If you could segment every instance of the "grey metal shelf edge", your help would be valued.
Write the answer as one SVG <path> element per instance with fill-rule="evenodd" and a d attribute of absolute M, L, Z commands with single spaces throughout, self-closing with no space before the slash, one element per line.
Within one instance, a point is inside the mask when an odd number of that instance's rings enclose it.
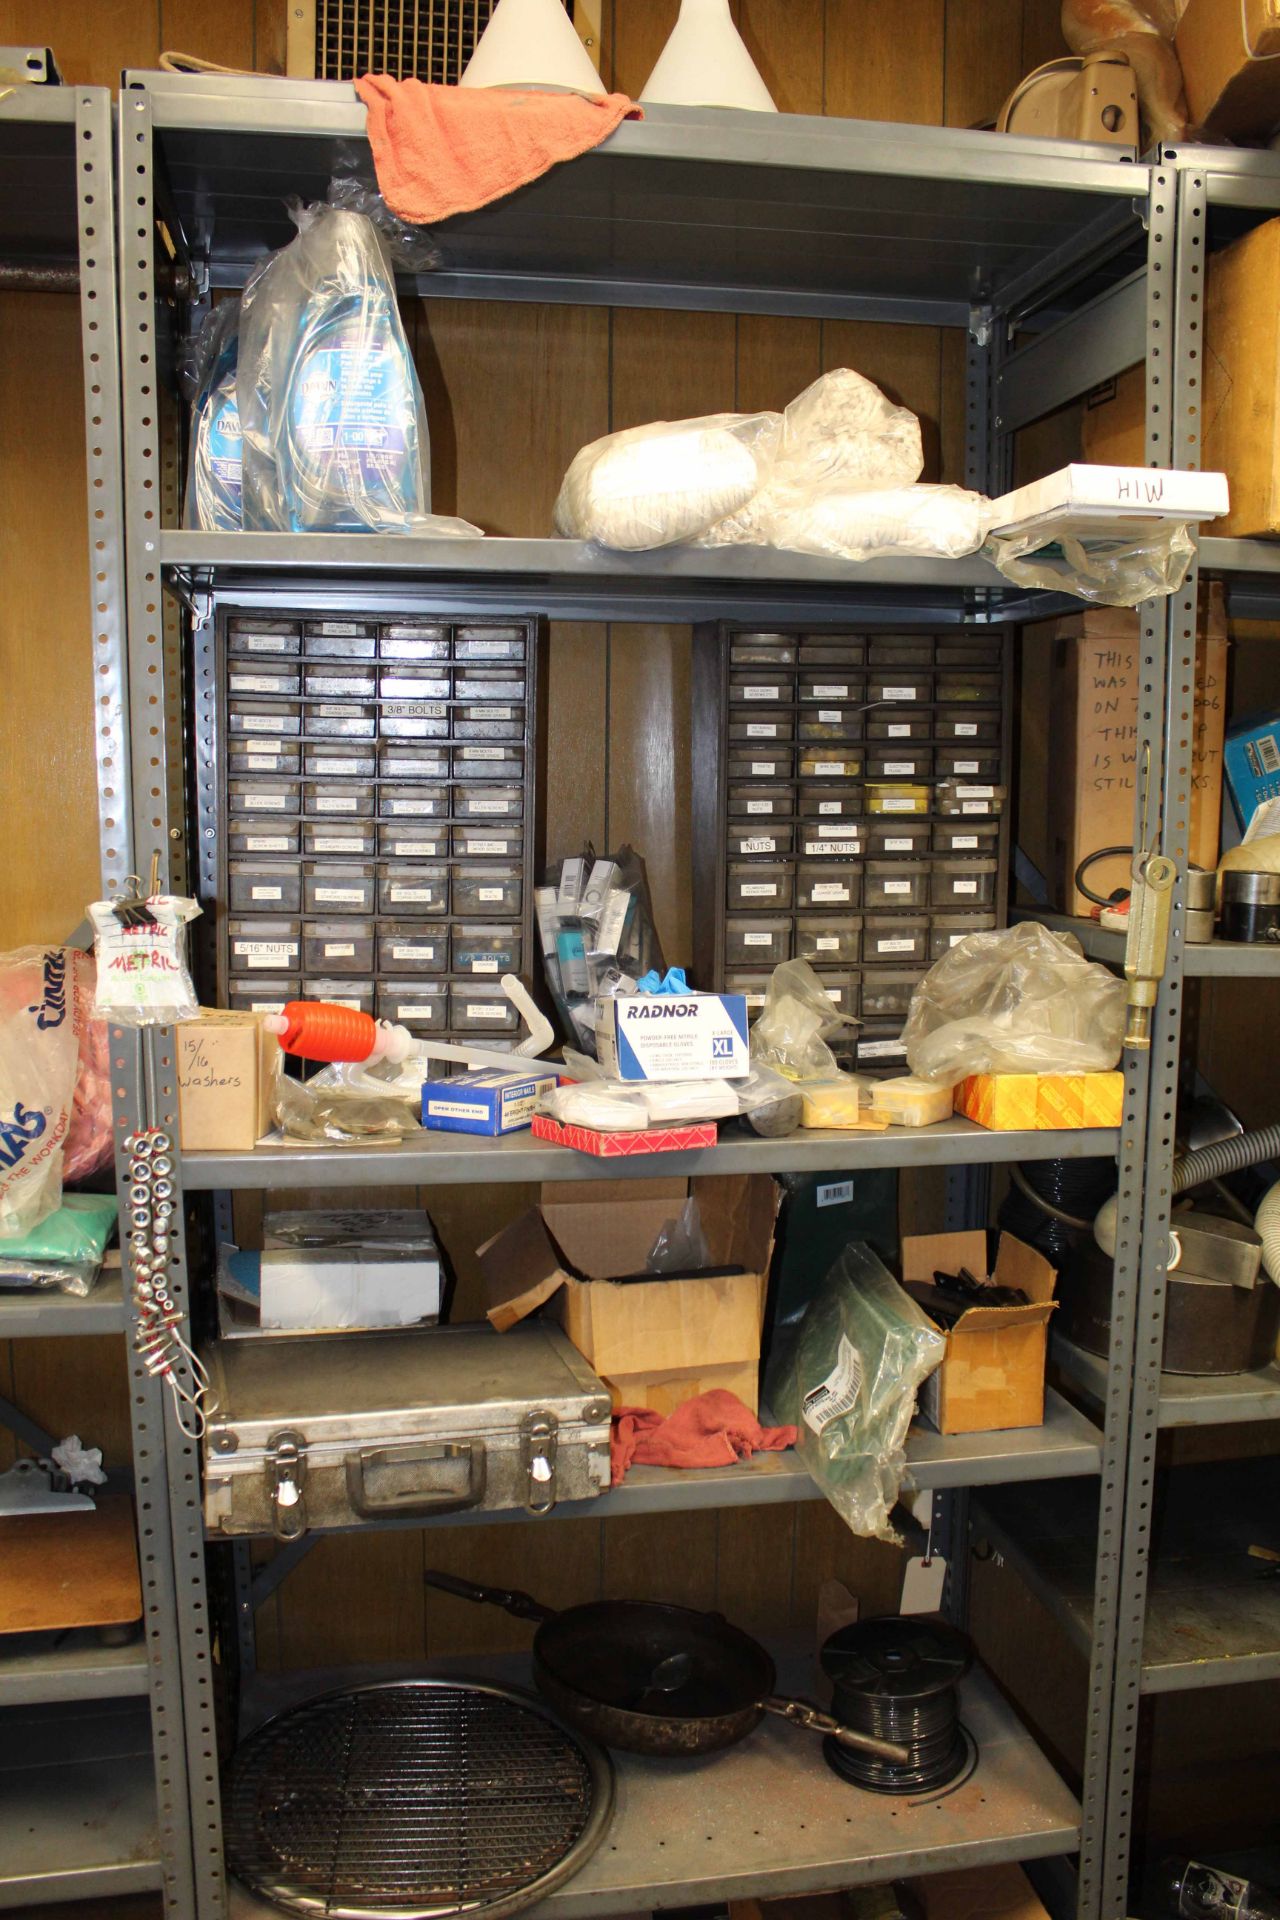
<path fill-rule="evenodd" d="M 163 1884 L 152 1758 L 146 1707 L 136 1703 L 119 1705 L 97 1702 L 83 1707 L 24 1708 L 13 1712 L 0 1765 L 0 1909 L 67 1901 L 93 1901 L 156 1889 Z"/>
<path fill-rule="evenodd" d="M 1183 943 L 1183 972 L 1189 978 L 1280 978 L 1280 947 L 1215 940 L 1209 943 Z M 1034 920 L 1055 930 L 1074 934 L 1087 957 L 1121 968 L 1125 959 L 1126 935 L 1100 927 L 1095 920 L 1021 906 L 1011 911 L 1012 920 Z"/>
<path fill-rule="evenodd" d="M 119 1263 L 107 1265 L 92 1292 L 83 1298 L 54 1291 L 34 1291 L 0 1296 L 0 1339 L 110 1333 L 123 1334 L 127 1322 Z"/>
<path fill-rule="evenodd" d="M 69 1632 L 24 1637 L 17 1652 L 0 1654 L 0 1708 L 145 1694 L 148 1689 L 146 1646 L 140 1638 L 118 1646 L 104 1645 L 93 1628 Z"/>
<path fill-rule="evenodd" d="M 1233 1375 L 1198 1377 L 1161 1373 L 1158 1423 L 1161 1428 L 1225 1425 L 1280 1418 L 1280 1365 L 1274 1364 L 1263 1369 Z M 1052 1357 L 1067 1378 L 1091 1396 L 1097 1397 L 1105 1386 L 1105 1361 L 1058 1334 L 1052 1341 Z"/>

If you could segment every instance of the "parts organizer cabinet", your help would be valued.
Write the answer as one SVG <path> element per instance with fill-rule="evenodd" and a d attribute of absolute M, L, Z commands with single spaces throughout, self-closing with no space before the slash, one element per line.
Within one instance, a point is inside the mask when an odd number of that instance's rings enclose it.
<path fill-rule="evenodd" d="M 335 615 L 283 595 L 247 609 L 215 603 L 194 636 L 199 748 L 197 794 L 200 895 L 215 941 L 218 1004 L 274 1011 L 298 996 L 328 1000 L 402 1023 L 414 1033 L 511 1044 L 520 1019 L 499 988 L 502 973 L 535 973 L 534 884 L 540 862 L 538 705 L 545 631 L 536 619 L 450 619 L 418 604 Z"/>
<path fill-rule="evenodd" d="M 1005 630 L 994 625 L 955 633 L 814 628 L 762 633 L 725 625 L 696 633 L 692 700 L 696 982 L 706 989 L 742 991 L 754 1018 L 776 963 L 796 957 L 812 963 L 836 1007 L 864 1023 L 845 1050 L 860 1071 L 874 1075 L 906 1070 L 900 1032 L 911 993 L 929 966 L 967 933 L 1004 925 L 1008 867 L 1009 689 L 1011 645 Z"/>

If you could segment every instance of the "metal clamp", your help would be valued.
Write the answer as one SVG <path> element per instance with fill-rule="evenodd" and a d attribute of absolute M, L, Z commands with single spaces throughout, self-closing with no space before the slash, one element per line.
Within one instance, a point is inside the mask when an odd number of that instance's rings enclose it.
<path fill-rule="evenodd" d="M 529 1412 L 521 1422 L 521 1457 L 528 1476 L 527 1511 L 536 1515 L 550 1512 L 556 1504 L 555 1476 L 558 1439 L 558 1423 L 554 1415 L 544 1412 Z"/>
<path fill-rule="evenodd" d="M 285 1541 L 296 1539 L 306 1531 L 307 1523 L 303 1487 L 306 1473 L 305 1442 L 302 1436 L 291 1430 L 276 1435 L 268 1451 L 266 1465 L 273 1532 L 276 1538 Z"/>

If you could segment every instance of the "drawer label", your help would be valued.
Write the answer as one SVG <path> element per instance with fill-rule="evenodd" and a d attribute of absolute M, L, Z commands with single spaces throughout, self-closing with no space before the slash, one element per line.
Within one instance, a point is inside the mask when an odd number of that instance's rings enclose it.
<path fill-rule="evenodd" d="M 976 760 L 967 760 L 961 761 L 957 760 L 954 764 L 953 772 L 958 775 L 963 774 L 967 775 L 976 774 L 980 771 L 980 763 Z"/>
<path fill-rule="evenodd" d="M 779 732 L 776 723 L 749 723 L 746 730 L 748 738 L 775 739 Z"/>
<path fill-rule="evenodd" d="M 502 815 L 508 811 L 508 803 L 503 800 L 472 799 L 467 805 L 465 810 L 468 814 L 479 815 Z"/>
<path fill-rule="evenodd" d="M 311 850 L 318 853 L 359 854 L 364 850 L 362 840 L 346 838 L 335 835 L 322 835 L 316 834 L 310 842 Z"/>
<path fill-rule="evenodd" d="M 918 696 L 918 689 L 913 686 L 892 686 L 886 685 L 883 690 L 883 697 L 886 702 L 901 701 L 915 701 Z"/>
<path fill-rule="evenodd" d="M 822 684 L 812 687 L 813 696 L 818 699 L 830 699 L 843 700 L 849 697 L 849 685 Z"/>
<path fill-rule="evenodd" d="M 843 775 L 846 770 L 846 763 L 842 761 L 819 761 L 814 764 L 814 773 L 821 776 L 836 776 Z"/>
<path fill-rule="evenodd" d="M 319 902 L 335 904 L 359 904 L 366 898 L 364 889 L 357 887 L 333 887 L 317 886 L 314 890 L 314 898 Z"/>
<path fill-rule="evenodd" d="M 838 952 L 840 942 L 837 936 L 819 935 L 815 942 L 817 952 Z"/>
<path fill-rule="evenodd" d="M 384 702 L 382 707 L 383 717 L 412 718 L 443 718 L 448 710 L 442 701 L 419 699 L 392 699 Z"/>
<path fill-rule="evenodd" d="M 770 932 L 745 932 L 743 936 L 743 944 L 747 946 L 769 946 L 774 937 Z"/>
<path fill-rule="evenodd" d="M 392 902 L 411 903 L 430 903 L 434 898 L 434 889 L 393 885 L 389 889 L 389 897 Z"/>
<path fill-rule="evenodd" d="M 473 854 L 487 854 L 506 855 L 511 849 L 511 844 L 507 839 L 471 838 L 467 840 L 466 852 Z M 481 897 L 487 897 L 482 893 Z"/>
<path fill-rule="evenodd" d="M 886 896 L 893 896 L 897 897 L 910 895 L 912 883 L 908 880 L 885 880 L 883 884 L 883 890 Z"/>
<path fill-rule="evenodd" d="M 994 797 L 994 787 L 989 785 L 977 786 L 966 785 L 957 788 L 957 795 L 962 799 L 990 799 Z"/>
<path fill-rule="evenodd" d="M 315 811 L 321 813 L 356 812 L 359 804 L 359 795 L 339 795 L 337 796 L 317 796 L 313 798 L 312 805 Z"/>
<path fill-rule="evenodd" d="M 899 1039 L 862 1042 L 857 1045 L 857 1057 L 861 1059 L 892 1058 L 905 1057 L 905 1046 Z"/>
<path fill-rule="evenodd" d="M 396 840 L 392 846 L 392 852 L 395 857 L 404 858 L 433 858 L 442 850 L 439 841 L 408 840 Z"/>
<path fill-rule="evenodd" d="M 259 714 L 246 714 L 238 716 L 240 728 L 245 731 L 261 733 L 280 733 L 286 730 L 286 716 Z"/>
<path fill-rule="evenodd" d="M 912 839 L 903 837 L 886 837 L 884 845 L 886 852 L 911 852 L 915 843 Z"/>
<path fill-rule="evenodd" d="M 507 1017 L 507 1006 L 500 1004 L 469 1004 L 464 1007 L 464 1015 L 469 1020 L 505 1021 Z M 485 970 L 496 970 L 497 962 L 485 963 Z M 481 970 L 481 964 L 477 963 L 475 970 Z"/>
<path fill-rule="evenodd" d="M 253 885 L 251 889 L 251 898 L 256 901 L 279 901 L 283 899 L 283 890 L 282 886 Z"/>
<path fill-rule="evenodd" d="M 969 896 L 976 895 L 978 891 L 978 883 L 977 879 L 963 880 L 956 879 L 952 883 L 952 892 L 958 896 L 962 895 Z"/>
<path fill-rule="evenodd" d="M 810 895 L 815 902 L 849 902 L 850 891 L 847 885 L 836 882 L 815 882 Z"/>
<path fill-rule="evenodd" d="M 291 636 L 279 634 L 245 635 L 237 634 L 234 643 L 237 649 L 253 653 L 276 654 L 288 652 Z"/>
<path fill-rule="evenodd" d="M 780 696 L 780 688 L 764 685 L 752 685 L 739 689 L 740 695 L 744 700 L 777 700 Z"/>
<path fill-rule="evenodd" d="M 747 814 L 764 815 L 772 814 L 774 810 L 774 804 L 772 800 L 748 800 L 746 808 Z"/>
<path fill-rule="evenodd" d="M 912 953 L 915 949 L 915 940 L 911 938 L 881 938 L 876 941 L 876 952 L 881 953 Z"/>
<path fill-rule="evenodd" d="M 744 854 L 767 854 L 777 851 L 777 842 L 774 837 L 750 836 L 741 840 L 739 844 L 739 851 Z"/>
<path fill-rule="evenodd" d="M 856 856 L 862 853 L 862 844 L 857 838 L 841 838 L 833 840 L 822 840 L 806 842 L 803 851 L 808 855 L 820 855 L 841 854 Z"/>
<path fill-rule="evenodd" d="M 971 722 L 955 722 L 952 731 L 955 738 L 976 738 L 978 731 L 977 723 Z"/>
<path fill-rule="evenodd" d="M 504 889 L 500 886 L 480 886 L 477 891 L 477 897 L 481 902 L 490 903 L 502 902 L 504 895 Z"/>
<path fill-rule="evenodd" d="M 919 810 L 915 799 L 910 797 L 886 796 L 882 802 L 882 811 L 889 813 L 913 813 Z"/>
<path fill-rule="evenodd" d="M 343 958 L 354 958 L 356 949 L 353 943 L 324 943 L 323 948 L 323 955 L 326 959 Z"/>
<path fill-rule="evenodd" d="M 885 763 L 884 771 L 886 776 L 897 777 L 913 775 L 916 769 L 916 764 L 913 759 L 908 761 L 893 761 Z"/>
<path fill-rule="evenodd" d="M 435 955 L 435 945 L 418 945 L 399 944 L 391 946 L 391 956 L 395 961 L 433 960 Z"/>
<path fill-rule="evenodd" d="M 251 795 L 243 796 L 252 806 L 253 810 L 282 811 L 288 806 L 291 796 L 285 793 L 255 792 Z"/>
<path fill-rule="evenodd" d="M 428 797 L 415 797 L 408 799 L 392 799 L 387 802 L 387 813 L 394 815 L 411 815 L 415 816 L 434 815 L 437 810 L 437 801 Z"/>
<path fill-rule="evenodd" d="M 898 738 L 910 738 L 912 731 L 911 723 L 890 723 L 886 730 L 886 737 L 893 739 Z"/>
<path fill-rule="evenodd" d="M 820 724 L 836 726 L 840 725 L 844 717 L 839 709 L 820 709 L 818 713 L 818 719 Z"/>
<path fill-rule="evenodd" d="M 742 884 L 740 888 L 741 895 L 745 898 L 776 898 L 778 891 L 777 883 L 763 883 L 753 882 Z"/>
<path fill-rule="evenodd" d="M 253 852 L 289 852 L 291 843 L 287 837 L 263 836 L 248 836 L 245 841 L 246 849 Z"/>
<path fill-rule="evenodd" d="M 966 834 L 955 834 L 950 836 L 949 843 L 950 847 L 955 850 L 976 850 L 979 845 L 978 836 Z"/>
<path fill-rule="evenodd" d="M 246 960 L 249 968 L 265 968 L 285 964 L 297 958 L 298 942 L 278 942 L 234 941 L 233 952 Z"/>
<path fill-rule="evenodd" d="M 230 690 L 235 693 L 263 693 L 270 694 L 289 691 L 281 679 L 270 675 L 232 672 L 229 681 Z"/>
<path fill-rule="evenodd" d="M 843 808 L 843 802 L 839 800 L 820 801 L 818 809 L 820 815 L 837 815 L 841 813 Z"/>

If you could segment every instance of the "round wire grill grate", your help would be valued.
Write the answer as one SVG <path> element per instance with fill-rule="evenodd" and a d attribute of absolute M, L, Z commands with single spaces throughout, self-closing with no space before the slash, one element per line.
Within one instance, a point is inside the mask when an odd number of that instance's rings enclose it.
<path fill-rule="evenodd" d="M 224 1808 L 228 1867 L 247 1886 L 288 1911 L 338 1920 L 412 1920 L 467 1911 L 493 1920 L 541 1897 L 583 1865 L 602 1837 L 612 1807 L 613 1777 L 609 1760 L 528 1695 L 487 1685 L 425 1680 L 398 1682 L 330 1694 L 282 1714 L 255 1731 L 232 1758 Z"/>

